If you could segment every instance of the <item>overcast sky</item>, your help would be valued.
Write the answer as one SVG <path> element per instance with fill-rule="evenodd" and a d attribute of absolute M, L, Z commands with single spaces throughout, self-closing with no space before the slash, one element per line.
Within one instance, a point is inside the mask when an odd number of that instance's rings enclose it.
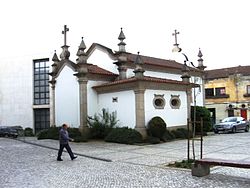
<path fill-rule="evenodd" d="M 249 54 L 250 32 L 249 22 L 250 16 L 249 6 L 250 0 L 122 0 L 30 0 L 2 0 L 0 3 L 0 63 L 4 63 L 4 59 L 22 56 L 31 56 L 31 58 L 40 58 L 38 54 L 49 54 L 46 56 L 52 56 L 54 49 L 60 54 L 63 43 L 63 36 L 61 33 L 65 24 L 69 27 L 68 38 L 69 51 L 71 52 L 71 60 L 75 61 L 77 49 L 83 36 L 87 47 L 96 42 L 108 47 L 114 50 L 118 50 L 118 36 L 122 26 L 126 37 L 125 41 L 127 51 L 134 53 L 140 51 L 142 55 L 157 57 L 167 59 L 173 59 L 183 63 L 184 59 L 181 54 L 176 53 L 172 53 L 174 38 L 172 34 L 176 28 L 179 31 L 178 42 L 184 53 L 188 56 L 190 60 L 197 64 L 197 59 L 198 49 L 201 48 L 203 55 L 204 63 L 209 69 L 229 67 L 250 64 Z"/>

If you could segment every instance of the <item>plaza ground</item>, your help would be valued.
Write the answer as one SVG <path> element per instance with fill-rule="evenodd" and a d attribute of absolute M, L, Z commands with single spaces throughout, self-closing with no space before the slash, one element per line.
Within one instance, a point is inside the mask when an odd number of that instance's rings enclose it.
<path fill-rule="evenodd" d="M 92 141 L 85 143 L 71 143 L 72 150 L 79 155 L 75 161 L 71 161 L 67 153 L 63 153 L 63 162 L 56 161 L 58 141 L 52 140 L 38 140 L 31 138 L 20 138 L 21 141 L 4 138 L 0 138 L 0 158 L 1 162 L 0 169 L 1 174 L 0 179 L 0 187 L 22 187 L 20 188 L 35 187 L 108 187 L 193 187 L 223 187 L 227 188 L 242 187 L 250 187 L 250 169 L 245 169 L 222 167 L 213 167 L 209 176 L 200 178 L 191 176 L 190 170 L 177 169 L 166 167 L 166 164 L 186 158 L 187 140 L 180 140 L 154 145 L 146 145 L 142 146 L 108 143 L 97 141 Z M 224 134 L 208 136 L 204 138 L 204 157 L 250 161 L 250 152 L 249 148 L 250 140 L 250 133 L 239 133 L 235 134 Z M 196 157 L 199 158 L 199 142 L 196 140 Z M 92 159 L 91 157 L 103 159 L 112 162 L 107 162 L 102 160 Z M 34 143 L 29 144 L 24 142 Z M 37 146 L 40 145 L 45 147 Z"/>

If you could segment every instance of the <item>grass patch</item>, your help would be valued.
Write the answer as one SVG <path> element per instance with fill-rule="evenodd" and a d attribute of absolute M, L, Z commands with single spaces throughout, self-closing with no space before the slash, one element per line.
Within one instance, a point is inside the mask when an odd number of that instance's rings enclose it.
<path fill-rule="evenodd" d="M 180 162 L 177 161 L 171 164 L 169 164 L 166 166 L 180 168 L 191 169 L 192 168 L 192 164 L 196 161 L 192 159 L 188 159 L 190 160 L 183 160 Z"/>

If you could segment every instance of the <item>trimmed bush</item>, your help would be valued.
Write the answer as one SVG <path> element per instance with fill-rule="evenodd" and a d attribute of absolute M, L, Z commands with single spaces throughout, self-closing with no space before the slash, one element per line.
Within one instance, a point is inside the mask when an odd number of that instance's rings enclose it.
<path fill-rule="evenodd" d="M 142 141 L 142 135 L 137 131 L 133 129 L 126 127 L 120 127 L 122 128 L 116 127 L 118 128 L 113 128 L 111 132 L 105 137 L 105 141 L 110 142 L 120 143 L 127 144 L 141 143 Z"/>
<path fill-rule="evenodd" d="M 148 136 L 148 138 L 144 141 L 151 144 L 159 144 L 160 143 L 160 139 L 156 137 Z"/>
<path fill-rule="evenodd" d="M 162 141 L 167 142 L 165 141 L 170 141 L 175 139 L 175 135 L 171 132 L 168 130 L 166 130 L 161 139 Z"/>
<path fill-rule="evenodd" d="M 33 131 L 33 129 L 31 128 L 25 128 L 24 133 L 25 136 L 34 136 Z"/>
<path fill-rule="evenodd" d="M 59 138 L 59 131 L 60 127 L 49 127 L 51 128 L 47 129 L 41 131 L 37 133 L 37 139 L 53 139 L 58 140 Z"/>
<path fill-rule="evenodd" d="M 186 137 L 183 131 L 176 129 L 178 130 L 172 130 L 171 132 L 174 136 L 175 134 L 175 138 L 179 138 L 183 139 L 186 138 Z"/>
<path fill-rule="evenodd" d="M 74 142 L 87 142 L 88 140 L 86 136 L 78 136 L 74 138 Z"/>
<path fill-rule="evenodd" d="M 59 138 L 59 129 L 60 131 L 61 127 L 49 127 L 51 128 L 40 131 L 37 135 L 37 139 L 53 139 L 58 140 Z M 76 138 L 80 140 L 80 137 L 82 137 L 81 133 L 78 128 L 68 128 L 67 130 L 69 134 L 69 137 L 75 139 L 76 139 Z"/>
<path fill-rule="evenodd" d="M 90 127 L 90 136 L 91 138 L 104 139 L 118 123 L 117 117 L 115 112 L 113 112 L 110 114 L 108 110 L 104 109 L 102 109 L 102 114 L 95 114 L 94 117 L 88 117 L 88 123 Z"/>
<path fill-rule="evenodd" d="M 160 117 L 156 116 L 157 117 L 154 117 L 150 120 L 148 124 L 148 128 L 147 133 L 148 131 L 149 136 L 156 137 L 160 139 L 161 139 L 166 131 L 166 124 L 164 120 Z"/>

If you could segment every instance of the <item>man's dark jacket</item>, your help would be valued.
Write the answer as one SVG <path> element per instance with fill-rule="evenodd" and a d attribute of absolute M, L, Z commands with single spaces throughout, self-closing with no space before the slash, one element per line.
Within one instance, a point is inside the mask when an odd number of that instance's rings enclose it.
<path fill-rule="evenodd" d="M 73 139 L 69 137 L 68 131 L 62 128 L 61 128 L 59 132 L 59 138 L 60 144 L 64 144 L 62 145 L 69 144 L 67 143 Z"/>

